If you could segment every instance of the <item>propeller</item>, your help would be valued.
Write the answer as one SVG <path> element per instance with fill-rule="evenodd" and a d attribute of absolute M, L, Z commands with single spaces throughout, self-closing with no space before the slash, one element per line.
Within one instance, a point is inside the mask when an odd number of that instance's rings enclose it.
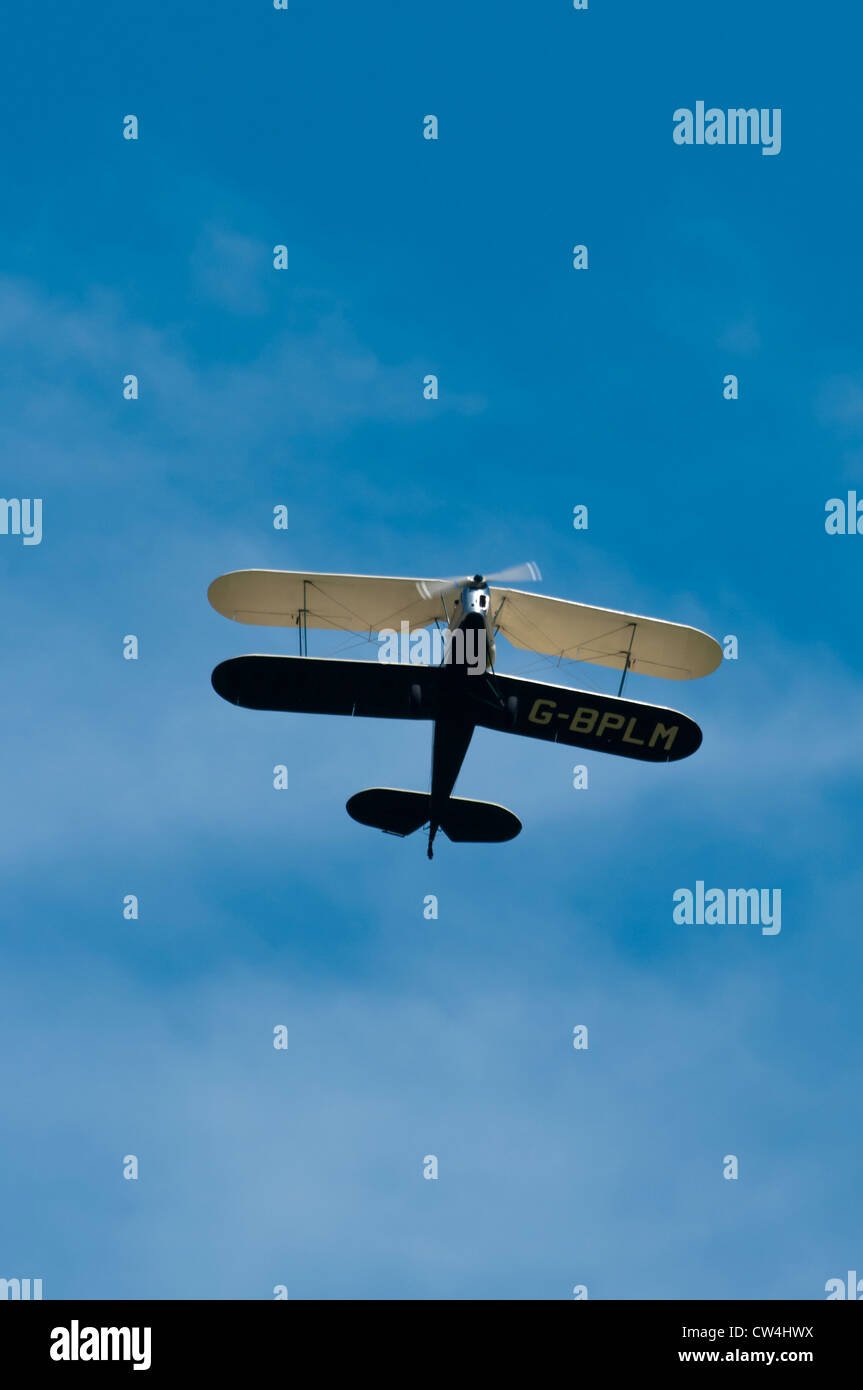
<path fill-rule="evenodd" d="M 423 598 L 431 598 L 456 588 L 460 588 L 467 584 L 478 584 L 497 582 L 537 582 L 542 578 L 539 566 L 532 562 L 527 562 L 484 576 L 479 574 L 435 581 L 417 581 L 417 590 Z"/>

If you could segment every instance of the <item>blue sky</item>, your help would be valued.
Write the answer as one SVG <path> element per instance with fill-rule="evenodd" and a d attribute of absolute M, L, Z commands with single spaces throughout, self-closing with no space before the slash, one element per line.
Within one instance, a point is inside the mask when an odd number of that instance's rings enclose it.
<path fill-rule="evenodd" d="M 824 505 L 863 482 L 857 19 L 841 4 L 729 3 L 719 12 L 644 4 L 352 4 L 176 3 L 141 8 L 72 4 L 4 19 L 0 408 L 3 496 L 43 498 L 42 545 L 0 535 L 6 652 L 0 1090 L 0 1277 L 42 1277 L 47 1297 L 268 1298 L 279 1283 L 295 1298 L 565 1298 L 581 1283 L 593 1298 L 823 1298 L 825 1280 L 861 1266 L 860 867 L 860 537 L 827 537 Z M 209 687 L 212 666 L 244 651 L 294 651 L 293 634 L 230 625 L 206 604 L 211 579 L 242 566 L 436 576 L 527 560 L 541 564 L 543 592 L 737 635 L 740 658 L 691 686 L 632 677 L 627 694 L 685 710 L 705 731 L 692 760 L 662 768 L 587 755 L 590 790 L 572 789 L 573 751 L 478 731 L 457 791 L 510 805 L 526 828 L 507 846 L 425 846 L 359 828 L 343 811 L 347 797 L 366 785 L 426 786 L 429 728 L 260 714 L 227 707 Z M 671 113 L 697 102 L 782 109 L 782 151 L 675 146 Z M 782 932 L 673 924 L 672 893 L 696 883 L 782 889 Z M 550 678 L 610 691 L 616 676 L 572 666 Z M 526 671 L 531 656 L 501 647 L 501 670 Z M 140 921 L 122 920 L 124 894 L 140 896 Z M 572 270 L 573 244 L 589 245 L 590 270 Z M 425 373 L 440 375 L 440 400 L 422 400 Z M 125 373 L 140 376 L 140 400 L 122 400 Z M 124 634 L 139 636 L 140 661 L 122 660 Z M 272 790 L 274 764 L 289 766 L 289 792 Z M 574 504 L 589 506 L 589 531 L 572 531 Z M 740 400 L 723 400 L 724 374 L 739 375 Z M 286 534 L 270 526 L 277 502 L 291 510 Z M 574 1025 L 589 1025 L 589 1050 L 571 1049 Z M 289 246 L 289 271 L 271 269 L 275 244 Z M 421 138 L 425 114 L 439 116 L 439 141 Z M 138 142 L 121 138 L 125 114 L 139 116 Z M 439 1157 L 439 1181 L 422 1179 L 424 1155 Z M 289 1026 L 289 1051 L 273 1051 L 275 1025 Z M 422 918 L 427 893 L 439 895 L 439 920 Z M 738 1181 L 721 1177 L 727 1153 L 739 1156 Z M 121 1177 L 128 1153 L 141 1163 L 137 1183 Z"/>

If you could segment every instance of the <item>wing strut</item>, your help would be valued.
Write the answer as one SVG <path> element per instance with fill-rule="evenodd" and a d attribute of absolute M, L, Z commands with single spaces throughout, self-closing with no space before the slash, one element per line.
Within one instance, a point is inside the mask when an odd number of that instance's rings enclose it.
<path fill-rule="evenodd" d="M 308 655 L 307 616 L 308 616 L 307 593 L 308 581 L 303 579 L 303 606 L 298 615 L 299 653 L 306 656 Z"/>
<path fill-rule="evenodd" d="M 633 622 L 631 625 L 632 629 L 629 646 L 627 650 L 626 657 L 617 694 L 619 698 L 622 693 L 627 672 L 630 668 L 632 647 L 635 635 L 637 624 Z"/>

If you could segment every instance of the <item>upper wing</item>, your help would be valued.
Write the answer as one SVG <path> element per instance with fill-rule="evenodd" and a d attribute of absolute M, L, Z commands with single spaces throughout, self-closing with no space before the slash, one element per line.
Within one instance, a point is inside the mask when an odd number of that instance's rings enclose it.
<path fill-rule="evenodd" d="M 433 719 L 436 713 L 441 668 L 406 664 L 290 656 L 246 655 L 224 661 L 212 672 L 212 684 L 217 693 L 229 702 L 252 709 L 397 718 Z"/>
<path fill-rule="evenodd" d="M 711 673 L 721 661 L 721 647 L 709 635 L 690 627 L 507 588 L 491 588 L 496 625 L 513 646 L 550 655 L 623 669 L 629 653 L 629 670 L 674 679 L 687 679 Z M 245 570 L 222 575 L 211 584 L 207 595 L 213 607 L 226 617 L 248 624 L 323 628 L 372 633 L 407 622 L 411 629 L 420 628 L 446 616 L 441 595 L 422 598 L 415 578 L 307 573 L 272 570 Z"/>
<path fill-rule="evenodd" d="M 521 678 L 491 675 L 466 678 L 470 715 L 480 726 L 644 761 L 661 762 L 678 760 L 695 753 L 702 741 L 701 729 L 690 718 L 670 709 Z"/>
<path fill-rule="evenodd" d="M 242 570 L 220 576 L 209 586 L 208 597 L 213 607 L 224 616 L 248 624 L 326 628 L 371 633 L 406 622 L 413 628 L 422 627 L 443 616 L 443 605 L 439 595 L 424 599 L 417 590 L 418 580 L 395 577 L 305 573 L 274 570 Z"/>
<path fill-rule="evenodd" d="M 491 588 L 492 606 L 496 625 L 513 646 L 555 656 L 624 670 L 629 652 L 629 670 L 672 679 L 688 679 L 709 674 L 721 663 L 722 649 L 712 637 L 691 627 L 505 588 Z"/>

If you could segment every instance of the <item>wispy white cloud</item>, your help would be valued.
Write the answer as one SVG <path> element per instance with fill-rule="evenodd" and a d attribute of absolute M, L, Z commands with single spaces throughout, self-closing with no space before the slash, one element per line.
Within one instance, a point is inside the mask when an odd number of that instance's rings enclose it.
<path fill-rule="evenodd" d="M 216 224 L 208 224 L 202 231 L 192 254 L 191 262 L 198 292 L 202 299 L 212 301 L 236 314 L 254 316 L 263 313 L 269 302 L 268 281 L 273 272 L 273 249 L 254 238 Z"/>
<path fill-rule="evenodd" d="M 130 320 L 118 295 L 95 291 L 84 304 L 52 299 L 28 284 L 0 279 L 0 399 L 3 405 L 2 441 L 13 468 L 18 459 L 32 466 L 37 459 L 46 478 L 75 474 L 80 487 L 101 485 L 117 466 L 118 452 L 163 479 L 175 472 L 181 447 L 186 471 L 194 472 L 196 460 L 188 451 L 205 451 L 200 461 L 211 470 L 221 468 L 225 454 L 233 450 L 238 472 L 250 449 L 269 441 L 290 457 L 294 441 L 310 430 L 320 439 L 368 421 L 414 421 L 429 417 L 430 404 L 422 398 L 422 380 L 428 366 L 417 360 L 391 366 L 359 338 L 338 306 L 321 304 L 307 327 L 285 330 L 268 326 L 254 358 L 199 363 L 183 341 L 179 328 L 159 328 Z M 448 392 L 434 409 L 474 414 L 483 404 L 477 397 Z M 130 372 L 139 378 L 139 402 L 122 399 L 123 379 Z"/>
<path fill-rule="evenodd" d="M 643 971 L 616 976 L 613 990 L 593 978 L 536 991 L 482 989 L 475 979 L 450 992 L 439 969 L 422 990 L 318 984 L 275 960 L 264 975 L 236 967 L 227 975 L 157 991 L 89 957 L 72 970 L 62 992 L 22 976 L 0 985 L 6 1022 L 31 1039 L 23 1069 L 6 1051 L 1 1062 L 10 1129 L 28 1136 L 22 1160 L 40 1152 L 63 1164 L 62 1192 L 45 1194 L 44 1221 L 62 1218 L 69 1256 L 41 1271 L 51 1296 L 270 1297 L 274 1283 L 286 1283 L 293 1298 L 381 1296 L 398 1280 L 403 1297 L 568 1297 L 574 1282 L 588 1282 L 593 1297 L 642 1297 L 646 1277 L 653 1297 L 689 1297 L 687 1249 L 715 1241 L 716 1225 L 739 1240 L 754 1227 L 763 1243 L 741 1267 L 732 1243 L 714 1258 L 702 1296 L 817 1297 L 823 1272 L 816 1257 L 790 1273 L 784 1262 L 796 1239 L 787 1222 L 788 1189 L 778 1192 L 770 1128 L 775 1119 L 765 1098 L 780 1079 L 787 1106 L 826 1111 L 845 1078 L 830 1078 L 817 1102 L 802 1078 L 788 1091 L 781 1058 L 752 1062 L 766 988 L 739 971 L 696 997 Z M 783 1157 L 785 1183 L 796 1183 L 799 1222 L 815 1197 L 813 1135 L 803 1130 Z M 727 1151 L 739 1151 L 746 1179 L 733 1194 L 720 1172 Z M 10 1257 L 34 1265 L 16 1218 Z M 34 1108 L 28 1075 L 46 1080 L 52 1099 Z M 590 1049 L 571 1049 L 572 1026 L 590 1020 Z M 120 1163 L 125 1152 L 139 1157 L 140 1180 L 124 1183 Z M 271 1046 L 277 1023 L 290 1029 L 287 1053 Z M 427 1153 L 440 1160 L 438 1182 L 421 1177 Z M 36 1027 L 35 999 L 52 1022 Z"/>
<path fill-rule="evenodd" d="M 744 356 L 749 356 L 758 351 L 761 346 L 761 336 L 758 330 L 753 313 L 747 313 L 731 322 L 720 332 L 717 342 L 721 349 Z"/>

